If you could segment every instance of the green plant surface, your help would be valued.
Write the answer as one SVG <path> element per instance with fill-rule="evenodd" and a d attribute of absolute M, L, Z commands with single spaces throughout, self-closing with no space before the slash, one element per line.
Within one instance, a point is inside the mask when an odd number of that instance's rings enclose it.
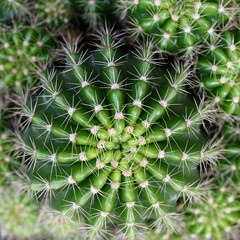
<path fill-rule="evenodd" d="M 65 28 L 68 26 L 70 14 L 70 4 L 69 0 L 38 0 L 33 4 L 34 13 L 36 16 L 40 24 L 44 24 L 54 29 Z"/>
<path fill-rule="evenodd" d="M 0 0 L 0 22 L 4 22 L 10 20 L 12 17 L 19 16 L 23 15 L 27 13 L 26 2 L 26 0 Z"/>
<path fill-rule="evenodd" d="M 1 87 L 2 82 L 0 79 L 0 133 L 0 186 L 6 185 L 9 182 L 14 180 L 15 179 L 13 175 L 12 174 L 14 165 L 16 167 L 20 165 L 20 161 L 13 158 L 12 153 L 14 144 L 12 140 L 13 135 L 11 131 L 8 126 L 10 126 L 10 124 L 7 120 L 9 114 L 7 110 L 9 103 L 9 95 L 5 88 Z"/>
<path fill-rule="evenodd" d="M 54 210 L 46 205 L 41 208 L 40 217 L 41 215 L 40 222 L 41 224 L 44 228 L 45 232 L 46 232 L 52 236 L 53 240 L 66 240 L 70 239 L 75 240 L 83 240 L 83 238 L 77 234 L 75 233 L 78 233 L 81 226 L 81 225 L 80 221 L 75 220 L 70 217 L 72 216 L 67 216 L 62 214 L 60 211 Z"/>
<path fill-rule="evenodd" d="M 38 223 L 39 208 L 38 204 L 34 203 L 29 199 L 25 196 L 16 194 L 12 189 L 5 187 L 0 186 L 0 206 L 1 204 L 0 213 L 0 222 L 3 223 L 4 228 L 7 230 L 9 236 L 13 235 L 22 238 L 29 238 L 36 235 L 42 233 L 42 227 Z"/>
<path fill-rule="evenodd" d="M 22 92 L 24 86 L 33 84 L 35 78 L 36 72 L 40 67 L 42 63 L 46 63 L 49 55 L 48 47 L 50 43 L 51 39 L 50 35 L 48 33 L 42 34 L 40 33 L 40 29 L 36 29 L 36 27 L 27 26 L 21 26 L 17 23 L 11 28 L 7 28 L 1 31 L 0 40 L 0 47 L 1 51 L 0 58 L 0 76 L 5 83 L 10 89 L 15 90 L 18 94 Z"/>
<path fill-rule="evenodd" d="M 158 231 L 154 230 L 156 231 L 149 230 L 143 239 L 150 240 L 184 240 L 184 238 L 179 235 L 178 235 L 174 233 L 164 233 L 164 231 L 160 230 Z"/>
<path fill-rule="evenodd" d="M 116 0 L 70 0 L 73 9 L 77 9 L 80 13 L 81 18 L 83 19 L 89 24 L 90 28 L 94 29 L 99 25 L 103 23 L 107 19 L 111 21 L 115 18 L 113 13 L 115 9 L 114 5 L 115 1 Z"/>
<path fill-rule="evenodd" d="M 240 52 L 239 31 L 232 32 L 224 32 L 220 34 L 217 41 L 214 41 L 206 45 L 205 48 L 199 58 L 197 65 L 197 70 L 200 81 L 199 83 L 201 88 L 206 91 L 206 95 L 210 95 L 209 96 L 214 105 L 215 104 L 216 108 L 220 108 L 219 112 L 226 115 L 233 115 L 231 114 L 240 115 Z"/>
<path fill-rule="evenodd" d="M 219 160 L 219 164 L 217 174 L 223 179 L 231 184 L 233 188 L 235 188 L 236 191 L 240 192 L 240 178 L 239 174 L 240 170 L 240 147 L 239 149 L 240 141 L 240 126 L 238 120 L 237 120 L 230 123 L 231 122 L 225 122 L 222 128 L 221 129 L 221 136 L 223 137 L 224 141 L 224 152 L 223 158 Z"/>
<path fill-rule="evenodd" d="M 1 129 L 0 130 L 0 185 L 3 185 L 10 181 L 14 180 L 14 176 L 12 176 L 13 169 L 12 168 L 15 164 L 15 166 L 19 165 L 19 162 L 13 158 L 10 154 L 10 151 L 11 153 L 13 147 L 13 143 L 11 143 L 9 138 L 10 132 L 9 130 Z"/>
<path fill-rule="evenodd" d="M 194 1 L 186 0 L 182 1 L 172 0 L 119 0 L 115 2 L 118 9 L 117 13 L 118 17 L 121 13 L 123 21 L 127 19 L 127 23 L 128 29 L 134 38 L 142 36 L 150 35 L 155 37 L 156 43 L 160 50 L 169 53 L 177 53 L 184 54 L 184 56 L 188 57 L 200 52 L 199 49 L 203 42 L 207 40 L 216 39 L 216 36 L 218 27 L 227 26 L 233 17 L 234 13 L 234 8 L 231 7 L 231 1 L 225 1 L 209 0 L 205 1 L 193 0 Z"/>
<path fill-rule="evenodd" d="M 206 200 L 202 201 L 199 206 L 194 207 L 186 209 L 186 219 L 185 219 L 187 230 L 190 236 L 190 239 L 205 240 L 212 239 L 214 240 L 231 239 L 231 236 L 234 236 L 236 230 L 239 223 L 240 203 L 239 198 L 236 193 L 234 189 L 226 187 L 225 188 L 222 184 L 218 185 L 217 183 L 217 189 L 211 190 L 213 191 L 208 191 Z"/>
<path fill-rule="evenodd" d="M 199 176 L 198 167 L 200 163 L 215 162 L 219 151 L 207 138 L 200 128 L 204 119 L 211 120 L 209 108 L 201 101 L 195 100 L 186 92 L 185 85 L 189 75 L 187 68 L 177 64 L 165 69 L 156 65 L 158 61 L 149 42 L 127 54 L 122 52 L 120 45 L 106 29 L 106 33 L 101 36 L 97 51 L 93 55 L 77 49 L 77 44 L 69 44 L 64 48 L 66 57 L 66 69 L 62 72 L 53 71 L 41 74 L 41 94 L 28 97 L 26 103 L 22 105 L 23 133 L 18 135 L 18 143 L 24 152 L 24 158 L 29 167 L 28 171 L 30 188 L 38 198 L 50 201 L 51 207 L 67 216 L 81 216 L 85 221 L 86 238 L 103 238 L 109 234 L 108 225 L 117 224 L 120 229 L 118 236 L 134 240 L 137 234 L 147 228 L 175 228 L 179 217 L 176 211 L 176 202 L 180 197 L 186 203 L 202 195 L 202 186 Z"/>

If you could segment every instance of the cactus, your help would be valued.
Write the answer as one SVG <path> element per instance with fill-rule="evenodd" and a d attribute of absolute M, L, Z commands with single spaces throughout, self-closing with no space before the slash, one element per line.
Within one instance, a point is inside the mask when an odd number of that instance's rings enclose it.
<path fill-rule="evenodd" d="M 239 226 L 240 203 L 239 199 L 236 194 L 235 190 L 230 187 L 222 186 L 224 185 L 220 184 L 216 186 L 216 190 L 207 192 L 207 200 L 200 203 L 200 205 L 193 208 L 186 209 L 186 218 L 185 220 L 189 237 L 188 239 L 197 240 L 207 240 L 211 239 L 215 240 L 230 239 L 237 239 L 236 231 Z"/>
<path fill-rule="evenodd" d="M 240 140 L 240 127 L 239 122 L 235 121 L 231 123 L 224 123 L 224 124 L 221 130 L 221 134 L 224 139 L 224 154 L 223 158 L 219 161 L 219 165 L 217 171 L 217 175 L 229 182 L 239 193 L 240 191 L 240 176 L 239 178 L 240 167 L 239 162 L 240 164 L 240 152 L 239 148 Z"/>
<path fill-rule="evenodd" d="M 73 219 L 69 216 L 63 215 L 60 211 L 54 210 L 48 206 L 47 205 L 42 207 L 40 214 L 40 222 L 44 228 L 45 231 L 52 236 L 54 240 L 71 240 L 69 239 L 77 240 L 75 239 L 79 240 L 83 239 L 79 236 L 79 230 L 81 227 L 81 223 L 78 221 Z"/>
<path fill-rule="evenodd" d="M 26 2 L 26 0 L 0 0 L 0 22 L 3 21 L 7 21 L 9 20 L 16 15 L 18 15 L 19 16 L 27 13 Z"/>
<path fill-rule="evenodd" d="M 155 37 L 156 43 L 160 50 L 170 53 L 174 53 L 178 52 L 188 57 L 199 52 L 199 44 L 206 40 L 215 39 L 218 27 L 226 26 L 233 17 L 233 14 L 230 1 L 218 1 L 214 0 L 200 1 L 178 1 L 174 0 L 172 1 L 166 0 L 162 1 L 158 0 L 118 0 L 116 4 L 123 19 L 127 18 L 127 24 L 131 33 L 134 38 L 145 35 L 154 35 Z"/>
<path fill-rule="evenodd" d="M 224 116 L 235 114 L 239 116 L 240 112 L 240 54 L 239 30 L 234 32 L 225 32 L 221 33 L 217 41 L 209 43 L 199 58 L 197 65 L 197 69 L 199 78 L 199 86 L 212 98 L 212 102 L 220 109 L 219 113 L 223 112 Z"/>
<path fill-rule="evenodd" d="M 6 187 L 0 187 L 0 202 L 1 206 L 0 211 L 0 223 L 2 222 L 5 230 L 9 233 L 7 235 L 11 236 L 11 235 L 23 238 L 28 238 L 37 235 L 41 234 L 43 230 L 41 226 L 38 223 L 39 208 L 38 204 L 34 203 L 26 197 L 22 195 L 15 194 L 13 190 Z"/>
<path fill-rule="evenodd" d="M 143 239 L 152 240 L 170 240 L 168 239 L 175 240 L 181 240 L 185 239 L 180 235 L 177 235 L 173 233 L 164 233 L 161 231 L 155 231 L 149 230 L 146 235 Z"/>
<path fill-rule="evenodd" d="M 41 0 L 37 0 L 33 7 L 34 11 L 34 14 L 36 14 L 38 20 L 41 24 L 45 24 L 51 28 L 59 29 L 60 28 L 66 28 L 67 25 L 69 21 L 69 15 L 70 11 L 69 2 L 68 0 Z"/>
<path fill-rule="evenodd" d="M 14 90 L 18 93 L 21 93 L 23 85 L 24 86 L 33 84 L 36 68 L 41 66 L 40 62 L 41 63 L 45 63 L 48 58 L 48 53 L 47 49 L 51 39 L 50 35 L 48 34 L 41 35 L 39 31 L 33 27 L 27 25 L 22 27 L 18 22 L 12 27 L 14 28 L 2 30 L 0 38 L 0 46 L 1 50 L 0 59 L 0 75 L 2 79 L 8 87 Z"/>
<path fill-rule="evenodd" d="M 9 139 L 10 131 L 2 128 L 0 128 L 0 185 L 1 185 L 7 182 L 14 180 L 14 178 L 12 175 L 12 171 L 13 171 L 12 167 L 14 166 L 18 166 L 19 164 L 19 162 L 14 159 L 10 154 L 10 152 L 12 149 L 13 145 L 10 141 Z"/>
<path fill-rule="evenodd" d="M 83 19 L 89 24 L 90 28 L 95 29 L 98 25 L 103 23 L 105 19 L 109 19 L 113 20 L 114 16 L 113 12 L 115 8 L 114 6 L 115 0 L 70 0 L 71 3 L 73 8 L 78 10 L 79 12 L 80 10 L 81 18 Z"/>
<path fill-rule="evenodd" d="M 239 146 L 240 135 L 239 124 L 235 122 L 230 123 L 225 123 L 220 128 L 220 137 L 222 137 L 222 156 L 219 160 L 217 167 L 214 172 L 210 172 L 211 176 L 215 183 L 208 186 L 213 185 L 212 189 L 207 191 L 207 195 L 206 200 L 202 201 L 197 205 L 195 207 L 186 209 L 186 217 L 185 221 L 186 225 L 186 232 L 189 238 L 194 240 L 203 239 L 219 240 L 226 239 L 238 239 L 240 226 L 239 216 L 240 212 L 240 204 L 238 186 L 239 188 L 239 159 L 240 155 Z"/>
<path fill-rule="evenodd" d="M 14 179 L 11 173 L 13 172 L 12 168 L 13 166 L 17 166 L 19 165 L 19 161 L 17 161 L 12 157 L 11 152 L 13 149 L 13 142 L 10 141 L 11 137 L 10 137 L 12 134 L 10 130 L 7 126 L 6 120 L 7 116 L 7 112 L 6 110 L 8 106 L 8 102 L 7 100 L 8 96 L 8 92 L 6 91 L 2 85 L 1 79 L 0 81 L 0 132 L 0 186 L 4 185 L 8 182 L 12 181 Z"/>
<path fill-rule="evenodd" d="M 40 227 L 33 228 L 37 222 L 38 214 L 38 205 L 30 202 L 32 201 L 24 196 L 25 195 L 16 194 L 16 188 L 10 188 L 10 183 L 12 183 L 18 179 L 16 174 L 14 173 L 14 169 L 19 168 L 20 164 L 18 160 L 15 159 L 11 153 L 13 150 L 13 143 L 10 139 L 12 134 L 10 128 L 10 123 L 5 120 L 9 118 L 7 110 L 9 103 L 7 100 L 8 96 L 8 91 L 7 93 L 2 87 L 0 90 L 0 206 L 1 204 L 0 213 L 0 227 L 1 229 L 0 238 L 3 239 L 2 232 L 9 237 L 13 235 L 19 237 L 29 237 L 36 233 L 36 235 L 40 233 Z M 0 80 L 0 85 L 2 83 Z"/>
<path fill-rule="evenodd" d="M 29 167 L 28 171 L 30 188 L 38 198 L 47 201 L 52 208 L 66 216 L 85 218 L 84 230 L 89 238 L 99 238 L 109 235 L 108 226 L 118 224 L 120 229 L 118 234 L 124 238 L 133 239 L 144 230 L 144 226 L 157 229 L 174 228 L 178 218 L 176 211 L 176 200 L 180 198 L 186 203 L 202 195 L 202 188 L 197 167 L 203 163 L 215 161 L 218 151 L 214 144 L 210 144 L 200 127 L 204 119 L 211 120 L 209 109 L 202 101 L 194 100 L 186 91 L 185 86 L 189 75 L 188 68 L 177 64 L 167 70 L 155 66 L 158 61 L 152 49 L 152 43 L 148 42 L 143 46 L 135 49 L 133 53 L 124 54 L 120 48 L 114 34 L 105 29 L 105 34 L 101 35 L 98 48 L 94 54 L 77 50 L 77 44 L 67 44 L 65 48 L 66 60 L 66 69 L 62 72 L 53 71 L 39 74 L 43 85 L 39 88 L 40 95 L 27 96 L 21 110 L 24 121 L 20 124 L 24 130 L 22 134 L 18 134 L 18 145 L 22 155 Z"/>

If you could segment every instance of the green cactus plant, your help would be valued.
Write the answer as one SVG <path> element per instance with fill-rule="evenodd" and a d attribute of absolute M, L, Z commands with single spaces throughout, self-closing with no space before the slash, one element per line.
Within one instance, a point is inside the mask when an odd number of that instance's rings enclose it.
<path fill-rule="evenodd" d="M 83 240 L 79 233 L 79 229 L 81 228 L 81 224 L 80 222 L 76 220 L 71 218 L 71 216 L 67 216 L 62 214 L 60 211 L 54 210 L 48 206 L 46 205 L 42 207 L 40 214 L 40 222 L 46 232 L 52 236 L 54 240 L 66 240 L 70 239 L 75 240 Z"/>
<path fill-rule="evenodd" d="M 13 143 L 11 139 L 12 132 L 8 129 L 8 125 L 6 121 L 7 116 L 7 111 L 8 103 L 7 99 L 9 96 L 8 97 L 8 92 L 2 86 L 2 82 L 0 79 L 0 132 L 0 186 L 4 185 L 8 182 L 12 181 L 14 178 L 11 174 L 13 170 L 13 166 L 19 166 L 19 161 L 16 160 L 12 157 L 11 152 L 13 149 Z"/>
<path fill-rule="evenodd" d="M 17 22 L 13 27 L 4 29 L 2 29 L 0 37 L 0 47 L 1 51 L 0 58 L 0 76 L 7 86 L 19 93 L 23 91 L 22 87 L 33 83 L 36 69 L 41 66 L 41 63 L 46 63 L 48 58 L 48 47 L 51 41 L 50 35 L 46 33 L 42 35 L 36 27 L 28 26 L 22 26 Z"/>
<path fill-rule="evenodd" d="M 186 214 L 185 224 L 187 236 L 191 239 L 195 240 L 202 239 L 222 240 L 223 239 L 237 239 L 240 227 L 240 223 L 239 219 L 240 213 L 240 204 L 238 186 L 239 188 L 239 172 L 240 168 L 239 165 L 240 153 L 239 149 L 240 131 L 239 125 L 237 121 L 231 123 L 227 122 L 223 123 L 219 130 L 220 137 L 223 139 L 221 148 L 222 156 L 219 160 L 216 170 L 215 168 L 209 174 L 214 181 L 215 184 L 209 184 L 209 188 L 212 185 L 212 189 L 207 191 L 207 195 L 206 200 L 202 201 L 197 205 L 195 207 L 186 209 Z"/>
<path fill-rule="evenodd" d="M 26 0 L 0 0 L 0 22 L 4 22 L 9 20 L 16 15 L 20 16 L 27 13 L 26 2 Z"/>
<path fill-rule="evenodd" d="M 207 200 L 200 203 L 200 205 L 195 207 L 186 209 L 186 219 L 185 219 L 187 230 L 189 237 L 188 239 L 198 240 L 207 240 L 211 239 L 215 240 L 230 239 L 236 239 L 230 237 L 237 236 L 236 231 L 239 226 L 240 202 L 235 190 L 230 187 L 227 187 L 222 184 L 217 184 L 215 190 L 208 191 L 207 196 Z"/>
<path fill-rule="evenodd" d="M 40 228 L 37 224 L 38 212 L 39 208 L 36 203 L 32 203 L 30 199 L 21 194 L 17 194 L 15 189 L 18 189 L 11 186 L 15 186 L 14 182 L 18 180 L 15 170 L 19 168 L 20 164 L 19 159 L 15 159 L 12 153 L 14 144 L 11 138 L 12 133 L 10 129 L 11 123 L 7 119 L 9 118 L 7 109 L 9 104 L 8 97 L 8 93 L 4 88 L 0 88 L 0 206 L 1 204 L 0 213 L 0 239 L 6 239 L 2 234 L 3 231 L 9 240 L 11 236 L 16 236 L 20 238 L 30 237 L 41 232 Z M 0 81 L 1 86 L 2 81 Z M 36 225 L 36 228 L 33 227 Z"/>
<path fill-rule="evenodd" d="M 0 186 L 0 202 L 1 206 L 0 211 L 0 223 L 2 223 L 4 228 L 7 232 L 7 236 L 16 236 L 20 238 L 28 238 L 39 235 L 43 232 L 43 228 L 38 224 L 39 208 L 38 203 L 33 203 L 30 199 L 25 196 L 20 194 L 16 194 L 13 190 L 6 187 Z"/>
<path fill-rule="evenodd" d="M 141 239 L 154 240 L 171 240 L 169 239 L 174 240 L 184 240 L 184 238 L 180 235 L 178 235 L 174 233 L 165 233 L 162 231 L 157 231 L 149 230 L 148 232 L 147 230 L 146 236 L 143 238 Z"/>
<path fill-rule="evenodd" d="M 117 223 L 120 229 L 117 235 L 134 240 L 138 232 L 144 231 L 144 226 L 158 229 L 175 227 L 178 217 L 176 210 L 176 200 L 180 198 L 187 202 L 202 195 L 202 186 L 199 180 L 198 166 L 206 162 L 211 163 L 217 158 L 218 148 L 208 142 L 207 138 L 200 128 L 204 119 L 211 120 L 209 108 L 202 101 L 194 100 L 186 91 L 186 82 L 189 76 L 188 68 L 177 64 L 167 69 L 155 66 L 158 61 L 152 49 L 152 43 L 148 42 L 130 54 L 123 53 L 113 35 L 107 30 L 101 36 L 97 51 L 93 55 L 77 49 L 77 44 L 67 44 L 65 48 L 66 67 L 63 72 L 40 73 L 42 84 L 39 90 L 42 94 L 26 97 L 22 109 L 23 122 L 20 123 L 24 130 L 22 134 L 18 134 L 18 144 L 24 158 L 29 167 L 28 171 L 30 188 L 39 199 L 48 200 L 51 207 L 67 216 L 78 217 L 85 219 L 84 229 L 88 238 L 100 238 L 108 235 L 108 226 Z"/>
<path fill-rule="evenodd" d="M 9 135 L 11 134 L 10 130 L 6 130 L 6 129 L 0 127 L 0 185 L 1 185 L 7 182 L 14 180 L 14 176 L 12 175 L 13 167 L 14 165 L 15 167 L 19 165 L 19 161 L 16 161 L 10 154 L 11 150 L 12 152 L 13 145 L 10 141 L 9 139 Z"/>
<path fill-rule="evenodd" d="M 166 0 L 162 1 L 158 0 L 118 0 L 116 4 L 123 19 L 127 19 L 129 29 L 133 37 L 137 37 L 147 35 L 154 35 L 155 37 L 156 43 L 160 50 L 170 53 L 180 53 L 187 57 L 199 53 L 199 44 L 207 40 L 216 39 L 217 28 L 220 26 L 226 26 L 232 18 L 234 13 L 232 11 L 230 1 L 217 1 L 213 0 L 201 1 L 196 0 L 192 1 L 189 0 L 185 1 Z"/>
<path fill-rule="evenodd" d="M 33 5 L 34 13 L 40 23 L 40 24 L 44 24 L 54 29 L 65 28 L 69 22 L 70 8 L 69 4 L 70 6 L 69 0 L 37 0 Z"/>
<path fill-rule="evenodd" d="M 217 171 L 217 175 L 229 182 L 239 192 L 240 192 L 240 179 L 239 175 L 240 169 L 240 152 L 239 148 L 240 140 L 240 126 L 238 122 L 238 121 L 231 122 L 233 123 L 226 122 L 221 129 L 221 134 L 224 139 L 224 152 L 223 158 L 219 161 L 219 165 Z"/>
<path fill-rule="evenodd" d="M 113 13 L 115 8 L 114 6 L 115 0 L 70 0 L 71 3 L 73 8 L 78 10 L 81 14 L 81 18 L 83 19 L 89 24 L 90 28 L 95 29 L 98 25 L 103 23 L 105 19 L 111 19 L 111 21 L 114 17 Z"/>
<path fill-rule="evenodd" d="M 198 84 L 202 90 L 205 90 L 206 94 L 211 98 L 216 107 L 220 110 L 219 112 L 224 116 L 233 115 L 231 114 L 240 115 L 240 44 L 239 31 L 235 31 L 233 32 L 225 32 L 221 33 L 217 41 L 214 41 L 208 44 L 199 59 L 197 63 L 197 69 L 199 80 Z"/>

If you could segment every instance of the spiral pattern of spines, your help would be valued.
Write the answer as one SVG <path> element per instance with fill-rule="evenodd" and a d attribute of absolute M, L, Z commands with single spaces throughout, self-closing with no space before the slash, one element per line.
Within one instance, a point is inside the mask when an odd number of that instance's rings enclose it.
<path fill-rule="evenodd" d="M 39 74 L 42 82 L 40 96 L 30 96 L 22 107 L 23 125 L 25 129 L 18 139 L 26 162 L 29 166 L 30 188 L 39 199 L 46 198 L 51 206 L 67 215 L 75 216 L 82 215 L 86 222 L 85 229 L 89 238 L 93 238 L 108 234 L 107 225 L 114 223 L 121 227 L 121 234 L 130 239 L 134 239 L 137 233 L 146 225 L 155 228 L 174 227 L 178 219 L 175 207 L 177 199 L 183 198 L 185 203 L 202 196 L 202 186 L 199 180 L 197 166 L 203 163 L 214 161 L 218 154 L 218 148 L 208 142 L 200 128 L 204 119 L 209 119 L 210 109 L 203 102 L 190 98 L 185 88 L 186 80 L 189 76 L 188 69 L 179 63 L 167 70 L 156 68 L 157 58 L 151 47 L 151 42 L 135 49 L 132 54 L 123 54 L 119 46 L 120 42 L 115 40 L 107 29 L 100 39 L 98 49 L 92 54 L 80 51 L 75 46 L 67 45 L 65 49 L 67 62 L 65 70 L 60 74 L 55 71 Z"/>

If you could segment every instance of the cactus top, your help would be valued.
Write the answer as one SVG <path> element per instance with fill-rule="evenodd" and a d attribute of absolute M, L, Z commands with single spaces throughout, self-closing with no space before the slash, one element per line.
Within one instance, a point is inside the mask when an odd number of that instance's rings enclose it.
<path fill-rule="evenodd" d="M 118 223 L 124 235 L 132 239 L 142 228 L 143 224 L 158 228 L 165 225 L 173 226 L 176 221 L 177 215 L 174 210 L 177 198 L 182 198 L 187 201 L 201 194 L 197 166 L 201 163 L 215 158 L 217 150 L 211 146 L 201 132 L 200 127 L 204 118 L 209 118 L 209 111 L 202 101 L 193 100 L 186 92 L 185 83 L 188 77 L 188 70 L 178 64 L 166 70 L 162 68 L 156 68 L 157 60 L 149 42 L 128 54 L 123 54 L 117 41 L 108 33 L 102 36 L 97 50 L 91 55 L 87 52 L 77 51 L 77 45 L 69 45 L 65 46 L 66 62 L 66 69 L 59 74 L 55 71 L 41 74 L 42 84 L 39 90 L 41 95 L 29 97 L 26 104 L 22 108 L 24 130 L 18 139 L 25 153 L 26 160 L 29 165 L 30 186 L 39 198 L 50 198 L 50 204 L 55 208 L 71 216 L 81 215 L 86 221 L 89 237 L 105 234 L 106 223 Z M 145 221 L 145 217 L 149 217 L 149 221 Z"/>

